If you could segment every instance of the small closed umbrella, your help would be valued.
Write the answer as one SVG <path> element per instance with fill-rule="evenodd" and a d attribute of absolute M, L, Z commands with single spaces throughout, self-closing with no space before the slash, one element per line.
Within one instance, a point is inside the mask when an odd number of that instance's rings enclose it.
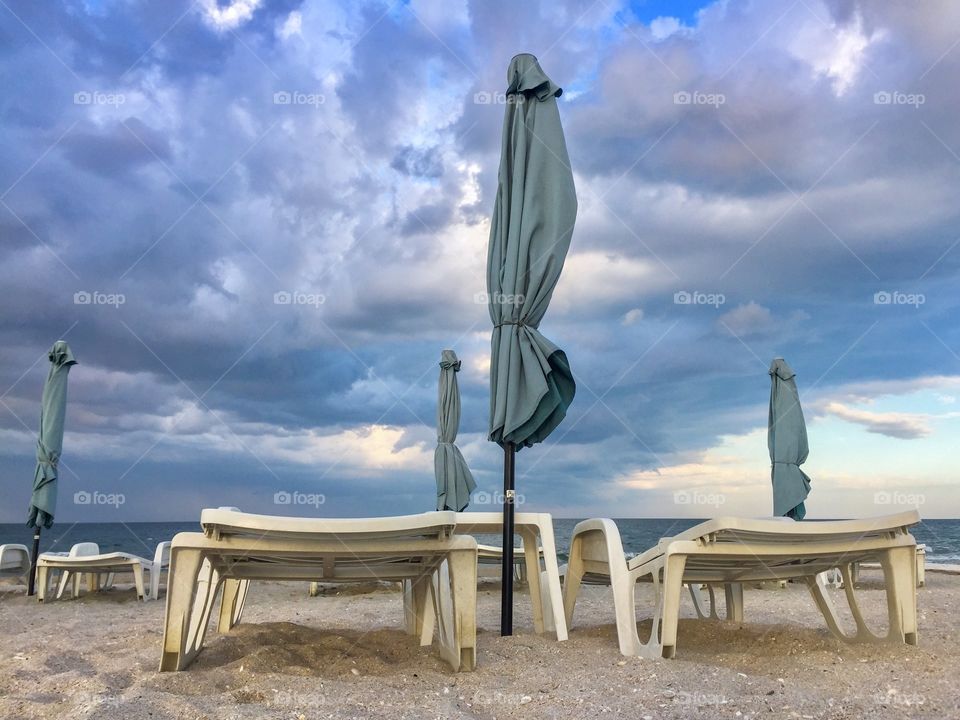
<path fill-rule="evenodd" d="M 437 423 L 438 443 L 435 453 L 435 474 L 437 486 L 437 510 L 451 510 L 459 512 L 465 509 L 469 503 L 470 495 L 476 487 L 472 474 L 455 442 L 459 427 L 461 412 L 461 402 L 456 373 L 460 371 L 461 363 L 453 350 L 445 349 L 441 355 L 438 391 Z"/>
<path fill-rule="evenodd" d="M 575 394 L 575 383 L 565 353 L 538 331 L 558 281 L 570 243 L 577 212 L 577 198 L 556 99 L 563 91 L 548 78 L 533 55 L 520 53 L 509 64 L 498 185 L 488 248 L 487 285 L 490 316 L 493 324 L 490 373 L 491 393 L 489 439 L 504 447 L 504 512 L 501 635 L 512 634 L 512 584 L 514 485 L 514 451 L 542 441 L 560 424 Z"/>
<path fill-rule="evenodd" d="M 61 339 L 53 345 L 48 354 L 51 365 L 42 391 L 40 424 L 36 455 L 37 463 L 28 515 L 27 526 L 35 528 L 31 572 L 28 591 L 30 595 L 34 594 L 36 561 L 38 552 L 41 528 L 52 528 L 56 508 L 57 492 L 58 466 L 62 450 L 66 407 L 68 373 L 76 362 L 67 343 Z"/>
<path fill-rule="evenodd" d="M 806 460 L 809 452 L 806 428 L 795 380 L 795 373 L 783 358 L 775 358 L 770 365 L 771 389 L 768 422 L 768 447 L 772 466 L 771 470 L 774 515 L 790 517 L 796 520 L 802 520 L 806 513 L 804 502 L 810 491 L 810 478 L 799 468 Z"/>

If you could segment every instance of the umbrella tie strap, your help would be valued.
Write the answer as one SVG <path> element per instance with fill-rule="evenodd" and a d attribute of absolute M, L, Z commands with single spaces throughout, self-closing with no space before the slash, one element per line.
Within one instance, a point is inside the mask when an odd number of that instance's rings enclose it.
<path fill-rule="evenodd" d="M 519 327 L 527 327 L 526 323 L 522 321 L 504 321 L 494 325 L 494 329 L 499 328 L 504 326 L 515 325 Z"/>

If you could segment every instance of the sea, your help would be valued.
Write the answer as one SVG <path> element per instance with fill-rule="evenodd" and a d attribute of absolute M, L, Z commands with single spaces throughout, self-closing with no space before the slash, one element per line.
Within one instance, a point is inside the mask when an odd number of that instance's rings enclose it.
<path fill-rule="evenodd" d="M 73 544 L 80 542 L 97 542 L 102 552 L 124 551 L 151 558 L 158 542 L 170 539 L 179 532 L 200 530 L 199 523 L 185 522 L 75 523 L 58 523 L 41 534 L 41 551 L 68 551 Z M 620 530 L 625 552 L 630 555 L 645 551 L 660 539 L 684 531 L 702 521 L 697 519 L 637 518 L 616 519 Z M 960 519 L 930 519 L 911 529 L 916 541 L 927 545 L 926 563 L 941 564 L 960 564 Z M 20 543 L 31 547 L 33 532 L 22 524 L 0 524 L 0 543 Z M 578 519 L 555 519 L 554 525 L 558 554 L 562 562 L 566 560 L 570 537 Z M 501 539 L 480 537 L 481 542 L 499 545 Z"/>

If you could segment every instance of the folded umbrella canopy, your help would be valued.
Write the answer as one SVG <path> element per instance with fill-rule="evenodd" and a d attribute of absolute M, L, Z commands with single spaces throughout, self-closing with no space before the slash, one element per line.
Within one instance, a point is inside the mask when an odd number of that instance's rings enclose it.
<path fill-rule="evenodd" d="M 445 349 L 441 353 L 437 415 L 438 444 L 435 453 L 435 474 L 437 485 L 437 511 L 450 510 L 459 512 L 465 509 L 469 503 L 470 495 L 476 487 L 472 474 L 455 442 L 459 427 L 461 412 L 461 402 L 456 373 L 460 371 L 461 363 L 453 350 Z"/>
<path fill-rule="evenodd" d="M 770 365 L 771 389 L 768 422 L 768 446 L 772 467 L 773 505 L 774 515 L 790 517 L 796 520 L 802 520 L 806 513 L 804 502 L 810 491 L 810 479 L 800 468 L 807 458 L 809 450 L 806 429 L 795 380 L 795 373 L 783 358 L 775 358 Z"/>
<path fill-rule="evenodd" d="M 504 479 L 503 591 L 501 613 L 501 634 L 512 633 L 512 573 L 514 482 L 514 450 L 541 442 L 560 424 L 575 394 L 575 383 L 565 353 L 538 331 L 559 278 L 570 243 L 577 212 L 576 194 L 556 99 L 563 91 L 546 76 L 533 54 L 519 54 L 511 60 L 508 71 L 500 166 L 488 251 L 487 286 L 490 317 L 493 324 L 490 373 L 491 393 L 489 439 L 505 448 Z"/>
<path fill-rule="evenodd" d="M 36 454 L 37 463 L 28 515 L 27 526 L 35 528 L 32 564 L 28 593 L 32 596 L 34 589 L 35 567 L 39 544 L 41 527 L 50 528 L 53 524 L 56 507 L 58 466 L 62 450 L 67 393 L 67 383 L 69 371 L 76 362 L 66 341 L 59 340 L 53 345 L 48 354 L 51 365 L 42 391 L 40 425 Z"/>

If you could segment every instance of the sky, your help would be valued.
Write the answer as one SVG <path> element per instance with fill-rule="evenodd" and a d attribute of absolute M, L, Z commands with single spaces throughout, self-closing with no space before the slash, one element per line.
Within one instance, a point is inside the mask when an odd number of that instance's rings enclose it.
<path fill-rule="evenodd" d="M 449 0 L 395 2 L 4 0 L 0 3 L 0 407 L 0 522 L 23 522 L 29 498 L 47 348 L 67 339 L 79 363 L 71 372 L 58 521 L 193 520 L 202 507 L 228 505 L 261 513 L 342 516 L 412 513 L 433 509 L 437 362 L 444 347 L 459 353 L 463 414 L 459 444 L 479 483 L 473 509 L 497 509 L 502 450 L 486 440 L 490 322 L 483 300 L 489 222 L 496 190 L 506 69 L 513 54 L 531 51 L 564 92 L 559 103 L 580 204 L 570 252 L 541 332 L 566 351 L 579 388 L 565 420 L 545 442 L 517 454 L 517 486 L 522 508 L 567 517 L 698 517 L 770 514 L 772 504 L 766 438 L 770 359 L 782 355 L 794 368 L 809 432 L 810 517 L 863 517 L 917 507 L 924 517 L 960 517 L 954 442 L 960 431 L 960 339 L 956 295 L 960 263 L 960 5 L 949 0 L 874 3 L 854 0 L 474 2 Z"/>

